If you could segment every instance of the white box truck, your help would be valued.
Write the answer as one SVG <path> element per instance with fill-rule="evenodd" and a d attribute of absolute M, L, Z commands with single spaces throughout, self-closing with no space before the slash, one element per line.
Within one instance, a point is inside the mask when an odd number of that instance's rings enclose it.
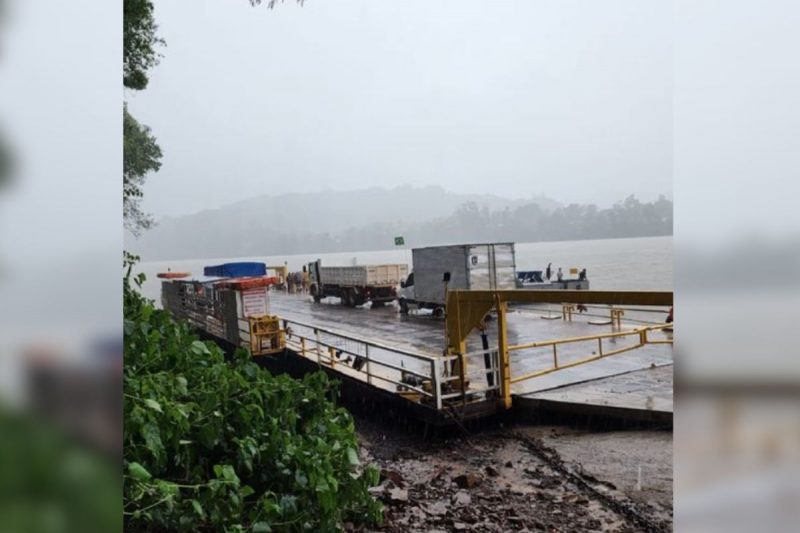
<path fill-rule="evenodd" d="M 323 267 L 320 259 L 307 265 L 310 281 L 309 290 L 315 302 L 320 302 L 322 298 L 334 296 L 340 298 L 343 305 L 354 307 L 370 301 L 374 308 L 397 299 L 397 286 L 408 276 L 408 264 L 393 264 L 350 266 L 337 266 Z"/>
<path fill-rule="evenodd" d="M 488 244 L 465 244 L 416 248 L 412 250 L 412 272 L 401 285 L 399 300 L 401 312 L 406 313 L 412 308 L 432 309 L 435 316 L 443 316 L 445 303 L 445 273 L 449 273 L 449 280 L 446 290 L 463 289 L 515 289 L 517 284 L 514 243 L 490 243 Z"/>

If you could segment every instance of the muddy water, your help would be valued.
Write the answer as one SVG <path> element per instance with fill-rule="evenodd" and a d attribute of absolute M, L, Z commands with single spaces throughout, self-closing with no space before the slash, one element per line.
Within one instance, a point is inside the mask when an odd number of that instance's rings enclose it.
<path fill-rule="evenodd" d="M 515 243 L 517 270 L 544 270 L 548 263 L 552 263 L 554 273 L 559 266 L 567 273 L 571 267 L 586 268 L 593 289 L 660 290 L 671 290 L 673 286 L 673 240 L 671 236 L 655 237 L 536 243 Z M 155 274 L 170 268 L 174 271 L 187 271 L 200 275 L 204 265 L 240 260 L 262 261 L 270 265 L 287 265 L 293 271 L 300 270 L 303 265 L 320 257 L 325 265 L 342 265 L 388 263 L 411 263 L 411 249 L 407 247 L 380 251 L 332 253 L 334 254 L 268 255 L 253 257 L 202 259 L 171 261 L 147 261 L 145 256 L 140 270 L 147 275 L 148 280 L 144 288 L 145 295 L 157 300 L 160 290 Z"/>

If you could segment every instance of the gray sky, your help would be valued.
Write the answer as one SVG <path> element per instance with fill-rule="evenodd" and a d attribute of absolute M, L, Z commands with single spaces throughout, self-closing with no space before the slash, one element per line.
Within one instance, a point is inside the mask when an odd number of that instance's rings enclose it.
<path fill-rule="evenodd" d="M 158 216 L 189 213 L 260 194 L 358 188 L 369 185 L 438 184 L 453 191 L 525 197 L 542 192 L 558 200 L 608 205 L 632 192 L 649 201 L 660 193 L 672 195 L 672 8 L 670 2 L 614 1 L 592 2 L 538 1 L 488 2 L 484 0 L 376 2 L 307 0 L 303 8 L 288 2 L 272 10 L 251 7 L 246 0 L 156 0 L 156 17 L 168 45 L 146 91 L 125 95 L 135 116 L 152 127 L 165 153 L 162 170 L 148 179 L 143 207 Z"/>

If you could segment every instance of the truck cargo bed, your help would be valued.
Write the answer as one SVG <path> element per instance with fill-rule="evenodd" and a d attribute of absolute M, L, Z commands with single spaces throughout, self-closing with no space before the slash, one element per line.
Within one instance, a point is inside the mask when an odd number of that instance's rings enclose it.
<path fill-rule="evenodd" d="M 397 285 L 408 276 L 408 266 L 404 264 L 384 264 L 381 265 L 341 266 L 319 267 L 323 285 L 332 285 L 366 287 L 370 286 Z"/>

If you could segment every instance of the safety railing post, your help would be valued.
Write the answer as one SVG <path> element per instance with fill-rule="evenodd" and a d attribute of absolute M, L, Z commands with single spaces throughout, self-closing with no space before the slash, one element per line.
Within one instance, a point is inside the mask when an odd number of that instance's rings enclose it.
<path fill-rule="evenodd" d="M 331 369 L 335 368 L 335 350 L 333 346 L 329 346 L 328 349 L 328 354 L 329 362 Z"/>
<path fill-rule="evenodd" d="M 306 341 L 305 337 L 301 337 L 300 339 L 301 353 L 303 357 L 306 357 Z"/>
<path fill-rule="evenodd" d="M 499 394 L 501 379 L 500 362 L 499 351 L 493 351 L 494 377 L 495 375 L 494 382 L 498 388 L 498 392 Z"/>
<path fill-rule="evenodd" d="M 431 359 L 432 386 L 432 392 L 434 396 L 434 400 L 437 410 L 442 410 L 441 383 L 441 374 L 440 370 L 441 364 L 441 359 Z"/>
<path fill-rule="evenodd" d="M 318 364 L 321 364 L 321 352 L 320 348 L 319 331 L 316 329 L 314 329 L 316 348 L 317 360 Z"/>
<path fill-rule="evenodd" d="M 557 344 L 555 344 L 555 342 L 552 346 L 553 350 L 553 358 L 554 368 L 558 368 L 557 346 Z"/>
<path fill-rule="evenodd" d="M 602 338 L 598 337 L 598 353 L 601 357 L 603 354 L 603 349 L 602 342 Z"/>
<path fill-rule="evenodd" d="M 509 409 L 512 403 L 511 392 L 511 380 L 510 371 L 509 350 L 507 330 L 507 320 L 506 313 L 508 305 L 497 297 L 495 302 L 497 315 L 498 347 L 500 362 L 501 377 L 500 386 L 501 397 L 505 408 Z"/>
<path fill-rule="evenodd" d="M 366 371 L 367 369 L 367 380 L 369 384 L 372 384 L 372 377 L 371 366 L 369 345 L 367 343 L 365 347 Z"/>

